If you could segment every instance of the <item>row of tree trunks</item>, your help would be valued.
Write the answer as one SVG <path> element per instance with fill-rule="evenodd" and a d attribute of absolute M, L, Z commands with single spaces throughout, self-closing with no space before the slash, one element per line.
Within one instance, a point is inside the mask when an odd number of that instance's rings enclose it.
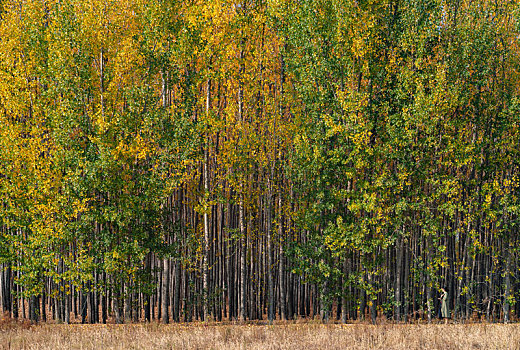
<path fill-rule="evenodd" d="M 112 316 L 117 322 L 160 319 L 164 322 L 185 320 L 200 319 L 261 319 L 265 317 L 271 322 L 276 318 L 315 317 L 321 309 L 323 319 L 332 314 L 332 309 L 322 301 L 317 292 L 323 287 L 305 283 L 305 277 L 291 273 L 290 259 L 285 256 L 288 234 L 293 235 L 290 218 L 283 215 L 283 197 L 269 186 L 265 196 L 260 198 L 258 208 L 263 208 L 260 217 L 255 217 L 245 207 L 243 198 L 237 205 L 229 203 L 210 205 L 203 215 L 204 232 L 203 259 L 192 259 L 190 250 L 181 251 L 177 258 L 166 258 L 149 253 L 143 262 L 144 270 L 153 274 L 151 284 L 157 292 L 132 291 L 132 281 L 126 281 L 117 288 L 106 288 L 112 277 L 103 272 L 94 274 L 93 279 L 81 288 L 42 277 L 44 288 L 39 296 L 24 297 L 24 290 L 14 282 L 22 276 L 14 265 L 1 264 L 0 278 L 0 309 L 14 317 L 24 317 L 34 321 L 51 319 L 69 324 L 73 313 L 75 321 L 94 323 L 105 322 Z M 369 315 L 374 322 L 379 315 L 402 322 L 414 318 L 424 318 L 431 321 L 438 316 L 439 304 L 437 290 L 441 285 L 449 289 L 449 303 L 454 319 L 468 319 L 474 317 L 507 322 L 520 315 L 518 304 L 511 308 L 511 300 L 519 292 L 517 259 L 513 247 L 518 243 L 515 235 L 501 240 L 490 234 L 491 229 L 476 224 L 480 242 L 492 249 L 471 253 L 468 248 L 475 238 L 463 233 L 451 234 L 448 229 L 440 235 L 440 240 L 434 243 L 431 235 L 423 236 L 420 228 L 411 228 L 408 235 L 399 237 L 394 246 L 377 254 L 386 256 L 379 273 L 366 272 L 359 255 L 352 255 L 338 262 L 343 272 L 343 294 L 335 303 L 336 317 L 344 322 Z M 192 228 L 197 226 L 197 214 L 188 206 L 186 189 L 180 189 L 168 203 L 172 231 L 167 243 L 182 246 L 188 239 L 187 222 Z M 366 280 L 378 293 L 368 296 L 363 288 L 349 281 L 349 275 L 364 272 Z M 440 258 L 448 262 L 433 268 L 435 259 Z M 446 251 L 439 256 L 435 246 L 446 246 Z M 305 240 L 305 231 L 298 231 L 297 240 Z M 65 271 L 61 260 L 56 267 L 59 274 Z M 231 232 L 239 232 L 238 238 Z M 472 228 L 468 224 L 466 233 Z"/>
<path fill-rule="evenodd" d="M 305 281 L 305 277 L 291 273 L 290 261 L 284 254 L 288 225 L 281 225 L 275 230 L 271 223 L 271 212 L 280 217 L 281 199 L 268 195 L 264 204 L 266 218 L 256 222 L 267 231 L 265 236 L 252 235 L 253 222 L 241 203 L 237 205 L 218 204 L 208 213 L 208 221 L 212 221 L 207 236 L 208 248 L 204 253 L 208 266 L 206 273 L 202 273 L 203 260 L 193 261 L 191 266 L 178 258 L 164 258 L 150 253 L 143 263 L 146 270 L 152 273 L 151 287 L 155 286 L 155 293 L 151 294 L 142 290 L 134 291 L 131 280 L 114 289 L 103 287 L 112 277 L 104 273 L 96 273 L 91 281 L 82 288 L 71 286 L 42 277 L 44 289 L 40 296 L 24 297 L 24 290 L 14 282 L 21 277 L 21 272 L 4 263 L 0 267 L 0 309 L 14 317 L 28 318 L 32 320 L 54 320 L 60 322 L 104 323 L 112 319 L 116 322 L 159 319 L 163 322 L 199 319 L 232 320 L 268 319 L 271 323 L 275 318 L 316 317 L 321 309 L 323 318 L 334 315 L 343 322 L 356 318 L 385 317 L 400 321 L 421 318 L 431 321 L 438 316 L 439 304 L 437 286 L 448 287 L 450 308 L 455 319 L 475 318 L 507 322 L 519 316 L 519 306 L 511 307 L 511 298 L 519 292 L 517 259 L 511 247 L 516 240 L 505 241 L 497 248 L 501 255 L 502 269 L 498 266 L 494 249 L 472 255 L 467 251 L 468 237 L 459 237 L 445 236 L 447 259 L 453 262 L 451 267 L 439 265 L 432 275 L 431 269 L 421 269 L 423 262 L 430 265 L 433 260 L 430 238 L 417 239 L 413 236 L 399 239 L 393 248 L 384 252 L 383 273 L 366 273 L 366 281 L 378 291 L 369 296 L 362 287 L 348 282 L 351 275 L 365 270 L 356 254 L 341 260 L 344 292 L 329 308 L 325 306 L 318 292 L 321 287 Z M 187 240 L 187 231 L 181 229 L 170 243 Z M 230 233 L 236 230 L 241 236 L 233 239 Z M 179 203 L 182 196 L 181 191 L 172 203 Z M 492 243 L 493 237 L 483 237 L 483 242 Z M 176 213 L 175 217 L 181 219 L 189 214 Z M 303 231 L 300 239 L 306 239 Z M 60 263 L 57 270 L 64 269 Z"/>

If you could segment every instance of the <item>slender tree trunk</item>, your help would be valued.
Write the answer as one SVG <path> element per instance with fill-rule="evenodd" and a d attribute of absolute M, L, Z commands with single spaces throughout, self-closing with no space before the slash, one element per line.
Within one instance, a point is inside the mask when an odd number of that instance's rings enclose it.
<path fill-rule="evenodd" d="M 174 302 L 173 307 L 173 318 L 175 322 L 179 322 L 180 320 L 180 305 L 181 283 L 181 272 L 180 263 L 177 259 L 175 262 L 175 292 L 173 302 Z"/>
<path fill-rule="evenodd" d="M 121 296 L 121 286 L 119 285 L 115 285 L 114 297 L 113 299 L 115 312 L 116 324 L 122 324 L 123 322 L 122 308 L 121 301 L 122 303 Z"/>
<path fill-rule="evenodd" d="M 168 294 L 169 296 L 169 274 L 170 276 L 169 269 L 169 259 L 165 258 L 163 261 L 163 269 L 161 289 L 161 296 L 162 300 L 161 314 L 162 318 L 161 320 L 164 325 L 169 323 L 168 300 L 169 302 Z"/>
<path fill-rule="evenodd" d="M 507 245 L 504 250 L 504 254 L 506 262 L 505 266 L 504 279 L 504 291 L 503 310 L 504 318 L 503 320 L 506 324 L 510 322 L 510 308 L 511 284 L 512 262 L 512 255 L 511 250 L 514 248 L 510 245 Z"/>
<path fill-rule="evenodd" d="M 267 268 L 268 292 L 268 320 L 271 325 L 275 317 L 274 312 L 274 288 L 272 268 L 273 264 L 272 230 L 272 193 L 271 182 L 268 178 L 268 191 L 266 207 L 267 215 Z"/>
<path fill-rule="evenodd" d="M 14 282 L 14 278 L 11 278 L 11 287 L 10 289 L 15 293 L 11 293 L 11 297 L 12 313 L 14 318 L 17 319 L 19 318 L 19 307 L 18 298 L 17 294 L 19 290 L 19 288 L 17 284 L 15 286 Z M 16 276 L 19 272 L 15 272 Z"/>
<path fill-rule="evenodd" d="M 104 117 L 104 48 L 101 48 L 100 53 L 99 62 L 100 60 L 100 98 L 101 112 L 101 116 Z"/>
<path fill-rule="evenodd" d="M 143 302 L 144 314 L 145 322 L 150 322 L 151 320 L 151 299 L 150 294 L 146 293 L 143 293 L 143 297 L 144 301 Z M 150 276 L 150 278 L 154 278 L 151 275 L 152 271 L 151 270 L 151 253 L 148 253 L 145 259 L 145 269 Z"/>
<path fill-rule="evenodd" d="M 43 322 L 45 322 L 47 321 L 46 304 L 46 299 L 45 286 L 44 289 L 42 293 L 41 300 L 42 305 L 41 308 L 41 318 Z"/>
<path fill-rule="evenodd" d="M 3 315 L 6 310 L 5 295 L 6 291 L 5 284 L 5 280 L 4 263 L 0 264 L 0 310 L 1 314 L 0 316 Z"/>
<path fill-rule="evenodd" d="M 80 307 L 81 323 L 84 324 L 86 323 L 87 313 L 87 301 L 86 292 L 84 290 L 80 291 Z"/>
<path fill-rule="evenodd" d="M 103 278 L 104 292 L 102 295 L 102 302 L 101 300 L 102 306 L 101 304 L 102 310 L 102 319 L 103 325 L 107 323 L 108 316 L 108 312 L 107 307 L 108 301 L 107 280 L 107 276 L 106 272 L 103 272 Z"/>
<path fill-rule="evenodd" d="M 395 302 L 394 315 L 395 321 L 399 322 L 401 320 L 401 316 L 400 312 L 401 308 L 401 282 L 402 270 L 403 260 L 402 262 L 403 254 L 403 238 L 399 237 L 396 247 L 396 266 L 395 289 L 395 296 L 394 294 Z"/>
<path fill-rule="evenodd" d="M 346 324 L 347 320 L 348 311 L 347 302 L 347 292 L 346 281 L 348 277 L 349 272 L 348 265 L 348 261 L 349 263 L 348 257 L 345 257 L 343 261 L 343 268 L 342 281 L 343 283 L 341 287 L 342 292 L 341 297 L 341 322 Z"/>
<path fill-rule="evenodd" d="M 240 321 L 246 321 L 246 311 L 247 283 L 246 279 L 247 277 L 247 269 L 246 262 L 247 252 L 247 248 L 246 231 L 244 219 L 244 208 L 243 195 L 241 195 L 239 207 L 239 214 L 240 236 L 240 295 L 239 299 L 240 315 Z"/>
<path fill-rule="evenodd" d="M 279 297 L 280 311 L 280 315 L 281 319 L 286 320 L 288 319 L 286 307 L 286 282 L 285 278 L 284 255 L 284 245 L 283 228 L 282 205 L 282 196 L 280 192 L 278 199 L 278 226 L 279 248 L 279 269 L 278 273 L 279 277 L 279 289 L 280 293 Z"/>
<path fill-rule="evenodd" d="M 203 262 L 203 285 L 202 287 L 203 291 L 202 295 L 203 299 L 203 318 L 205 322 L 208 318 L 208 294 L 209 272 L 209 256 L 210 252 L 209 245 L 210 220 L 208 212 L 211 213 L 211 208 L 209 203 L 207 203 L 209 199 L 209 143 L 208 136 L 206 134 L 205 139 L 203 172 L 204 191 L 206 203 L 206 207 L 204 209 L 204 236 L 203 247 L 204 251 Z M 209 117 L 211 102 L 211 80 L 207 79 L 206 106 L 206 115 Z"/>

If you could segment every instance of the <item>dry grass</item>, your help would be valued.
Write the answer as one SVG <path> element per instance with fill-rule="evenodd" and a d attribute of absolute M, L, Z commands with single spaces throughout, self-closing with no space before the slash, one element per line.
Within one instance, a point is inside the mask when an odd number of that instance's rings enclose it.
<path fill-rule="evenodd" d="M 135 325 L 42 325 L 12 324 L 8 326 L 4 323 L 0 328 L 0 349 L 7 349 L 227 349 L 403 349 L 407 350 L 422 349 L 520 349 L 520 325 L 477 324 L 465 325 L 454 324 L 448 325 L 383 325 L 375 326 L 359 324 L 341 325 L 311 323 L 264 325 L 230 325 L 216 324 L 176 325 L 141 324 Z"/>

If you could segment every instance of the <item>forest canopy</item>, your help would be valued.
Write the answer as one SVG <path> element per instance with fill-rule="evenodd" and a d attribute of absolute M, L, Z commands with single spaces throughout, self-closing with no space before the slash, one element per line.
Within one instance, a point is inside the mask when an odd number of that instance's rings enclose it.
<path fill-rule="evenodd" d="M 409 321 L 413 317 L 431 321 L 439 313 L 439 290 L 446 289 L 452 318 L 483 318 L 507 322 L 520 316 L 519 216 L 520 108 L 520 5 L 515 0 L 246 0 L 242 1 L 206 0 L 0 0 L 0 309 L 12 316 L 41 320 L 94 322 L 152 320 L 173 321 L 315 317 L 347 321 L 365 317 Z"/>

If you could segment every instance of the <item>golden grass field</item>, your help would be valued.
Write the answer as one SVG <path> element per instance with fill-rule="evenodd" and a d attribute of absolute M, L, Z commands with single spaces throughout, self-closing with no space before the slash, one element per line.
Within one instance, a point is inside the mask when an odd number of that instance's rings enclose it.
<path fill-rule="evenodd" d="M 388 324 L 375 326 L 364 324 L 354 324 L 340 325 L 309 322 L 307 323 L 284 323 L 271 326 L 265 325 L 185 324 L 166 325 L 152 324 L 122 325 L 71 325 L 49 324 L 36 325 L 22 324 L 3 324 L 0 328 L 0 349 L 227 349 L 383 349 L 387 350 L 396 349 L 412 350 L 419 349 L 520 349 L 520 325 L 480 324 L 463 325 L 459 324 L 406 325 Z"/>

